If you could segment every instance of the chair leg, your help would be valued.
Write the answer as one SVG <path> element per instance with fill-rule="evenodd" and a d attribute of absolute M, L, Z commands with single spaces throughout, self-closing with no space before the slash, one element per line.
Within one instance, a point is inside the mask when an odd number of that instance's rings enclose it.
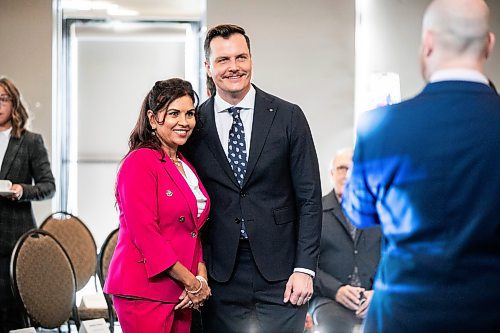
<path fill-rule="evenodd" d="M 75 306 L 73 308 L 73 316 L 76 328 L 77 328 L 77 331 L 79 331 L 80 325 L 80 320 L 79 316 L 78 309 L 75 304 Z"/>
<path fill-rule="evenodd" d="M 108 310 L 109 328 L 111 333 L 114 333 L 114 323 L 115 319 L 114 316 L 113 305 L 110 296 L 106 294 L 104 294 L 105 299 L 107 304 Z"/>

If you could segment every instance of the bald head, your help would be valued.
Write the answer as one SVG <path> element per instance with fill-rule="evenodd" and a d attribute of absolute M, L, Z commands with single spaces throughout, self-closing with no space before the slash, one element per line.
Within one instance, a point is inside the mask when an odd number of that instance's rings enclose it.
<path fill-rule="evenodd" d="M 334 189 L 337 197 L 341 197 L 344 189 L 348 170 L 352 168 L 353 148 L 344 148 L 339 150 L 333 159 L 331 165 L 331 174 L 334 185 Z"/>
<path fill-rule="evenodd" d="M 434 71 L 439 69 L 457 67 L 473 69 L 481 71 L 494 43 L 494 37 L 489 28 L 490 18 L 489 9 L 484 0 L 434 0 L 428 7 L 423 19 L 422 48 L 422 61 L 424 76 L 427 80 Z"/>

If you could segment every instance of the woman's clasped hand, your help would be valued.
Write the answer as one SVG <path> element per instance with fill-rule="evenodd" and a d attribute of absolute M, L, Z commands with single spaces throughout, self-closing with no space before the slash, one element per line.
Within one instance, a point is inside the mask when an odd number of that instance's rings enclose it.
<path fill-rule="evenodd" d="M 185 285 L 185 289 L 179 298 L 180 301 L 175 308 L 175 310 L 189 308 L 198 309 L 203 306 L 204 302 L 211 296 L 211 290 L 205 277 L 198 275 Z"/>

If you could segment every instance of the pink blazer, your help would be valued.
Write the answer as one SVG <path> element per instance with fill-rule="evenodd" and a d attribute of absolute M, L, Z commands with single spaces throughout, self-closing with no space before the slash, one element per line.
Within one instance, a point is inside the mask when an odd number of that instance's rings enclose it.
<path fill-rule="evenodd" d="M 202 261 L 202 251 L 199 230 L 207 219 L 210 205 L 209 200 L 199 219 L 197 215 L 198 211 L 196 199 L 185 179 L 168 157 L 162 160 L 160 152 L 143 148 L 132 152 L 125 158 L 118 173 L 116 197 L 120 213 L 120 228 L 118 242 L 109 269 L 104 289 L 105 293 L 139 297 L 148 299 L 176 303 L 184 287 L 171 278 L 165 271 L 178 261 L 196 275 L 198 263 Z M 208 198 L 206 190 L 199 180 L 200 190 Z M 179 157 L 194 171 L 193 167 L 181 156 Z"/>

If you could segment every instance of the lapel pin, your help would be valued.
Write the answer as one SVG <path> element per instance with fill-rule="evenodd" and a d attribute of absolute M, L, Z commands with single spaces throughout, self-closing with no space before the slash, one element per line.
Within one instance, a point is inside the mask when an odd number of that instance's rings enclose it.
<path fill-rule="evenodd" d="M 174 194 L 173 193 L 171 190 L 167 190 L 166 193 L 167 196 L 170 197 Z"/>

